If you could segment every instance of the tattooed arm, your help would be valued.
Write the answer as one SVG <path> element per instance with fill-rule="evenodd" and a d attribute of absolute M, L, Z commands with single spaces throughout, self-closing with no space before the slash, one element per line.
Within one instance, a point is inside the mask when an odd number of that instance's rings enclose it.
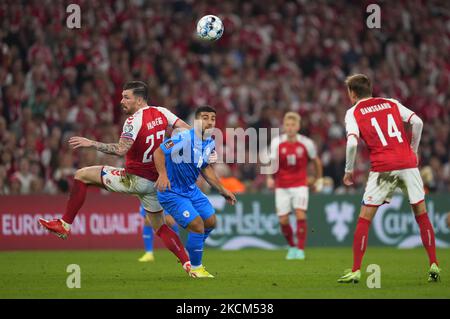
<path fill-rule="evenodd" d="M 118 143 L 103 143 L 91 140 L 81 137 L 76 136 L 69 139 L 69 144 L 75 149 L 83 147 L 91 147 L 97 150 L 106 154 L 110 154 L 120 156 L 124 156 L 131 147 L 134 141 L 130 139 L 124 138 L 120 138 Z"/>

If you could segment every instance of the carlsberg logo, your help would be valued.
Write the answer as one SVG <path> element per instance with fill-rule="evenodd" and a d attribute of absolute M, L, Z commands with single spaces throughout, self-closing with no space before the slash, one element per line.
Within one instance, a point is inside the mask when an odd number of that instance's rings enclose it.
<path fill-rule="evenodd" d="M 251 205 L 251 210 L 247 210 L 244 215 L 244 208 L 242 202 L 238 201 L 234 207 L 234 214 L 221 213 L 216 215 L 217 223 L 214 231 L 207 240 L 206 244 L 224 249 L 231 250 L 249 247 L 254 247 L 268 249 L 275 249 L 281 247 L 272 242 L 260 237 L 279 237 L 280 233 L 278 221 L 278 217 L 273 213 L 269 214 L 265 214 L 261 212 L 261 206 L 259 201 L 253 201 Z M 219 210 L 223 210 L 225 203 L 225 198 L 213 195 L 208 197 L 214 207 Z"/>
<path fill-rule="evenodd" d="M 392 198 L 391 203 L 380 206 L 372 223 L 375 234 L 382 243 L 389 245 L 394 245 L 400 248 L 409 248 L 422 246 L 420 232 L 414 216 L 410 210 L 406 211 L 398 211 L 401 209 L 404 199 L 402 196 L 396 196 Z M 448 235 L 450 232 L 446 224 L 446 214 L 435 212 L 433 201 L 427 201 L 427 211 L 435 232 L 436 242 L 436 246 L 444 248 L 450 246 L 448 242 L 441 238 L 444 235 Z"/>
<path fill-rule="evenodd" d="M 208 196 L 217 213 L 216 216 L 217 220 L 216 229 L 211 233 L 206 242 L 208 246 L 219 247 L 223 249 L 239 249 L 249 247 L 268 249 L 286 248 L 287 242 L 280 232 L 279 224 L 272 198 L 257 196 L 242 197 L 234 206 L 226 205 L 225 199 L 217 194 Z M 312 246 L 352 246 L 353 236 L 360 208 L 360 196 L 318 196 L 311 199 L 308 215 L 308 223 L 310 231 L 308 233 L 308 243 Z M 385 245 L 401 248 L 418 247 L 422 246 L 419 229 L 407 199 L 402 196 L 397 195 L 392 198 L 391 203 L 380 206 L 372 223 L 368 240 L 370 245 Z M 427 211 L 431 222 L 435 230 L 437 247 L 450 247 L 450 231 L 446 224 L 446 210 L 447 205 L 439 200 L 439 196 L 431 196 L 427 200 Z M 296 231 L 295 216 L 291 213 L 293 230 Z"/>
<path fill-rule="evenodd" d="M 332 229 L 332 233 L 338 241 L 338 242 L 342 242 L 346 237 L 350 230 L 349 225 L 347 225 L 353 221 L 354 217 L 355 208 L 353 204 L 344 201 L 343 203 L 334 202 L 325 206 L 326 219 L 328 223 L 333 224 Z"/>
<path fill-rule="evenodd" d="M 408 203 L 404 203 L 404 197 L 400 196 L 394 196 L 389 204 L 382 205 L 380 206 L 372 223 L 373 235 L 369 235 L 369 240 L 376 244 L 381 244 L 403 248 L 410 248 L 422 246 L 422 243 L 418 226 Z M 331 230 L 332 234 L 339 243 L 350 242 L 349 234 L 353 234 L 354 228 L 354 221 L 358 218 L 357 211 L 360 207 L 345 201 L 341 202 L 335 201 L 325 205 L 326 221 L 332 225 Z M 446 223 L 446 213 L 435 212 L 433 200 L 427 202 L 427 211 L 431 222 L 435 231 L 436 243 L 436 247 L 450 247 L 450 244 L 447 236 L 450 232 Z M 407 206 L 407 210 L 401 208 Z"/>

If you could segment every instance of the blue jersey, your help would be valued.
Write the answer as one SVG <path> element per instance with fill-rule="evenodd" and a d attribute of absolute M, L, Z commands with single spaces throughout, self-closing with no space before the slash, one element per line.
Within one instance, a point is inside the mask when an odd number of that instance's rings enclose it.
<path fill-rule="evenodd" d="M 194 133 L 194 129 L 186 130 L 164 141 L 160 146 L 165 155 L 165 164 L 168 177 L 170 181 L 172 191 L 177 193 L 184 194 L 189 193 L 197 188 L 196 183 L 201 170 L 208 165 L 209 156 L 215 148 L 215 142 L 211 137 L 203 140 Z"/>

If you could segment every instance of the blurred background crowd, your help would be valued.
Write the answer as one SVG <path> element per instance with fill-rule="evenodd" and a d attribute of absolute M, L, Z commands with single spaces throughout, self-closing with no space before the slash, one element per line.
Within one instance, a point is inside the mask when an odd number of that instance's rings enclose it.
<path fill-rule="evenodd" d="M 367 176 L 369 161 L 364 146 L 360 147 L 354 188 L 342 187 L 345 159 L 344 113 L 350 107 L 343 81 L 348 74 L 356 72 L 372 77 L 375 95 L 395 98 L 416 112 L 425 122 L 420 151 L 422 175 L 430 192 L 448 192 L 450 176 L 450 1 L 378 1 L 381 8 L 381 29 L 369 29 L 366 24 L 368 2 L 358 1 L 251 0 L 247 1 L 94 1 L 3 0 L 0 5 L 0 194 L 58 193 L 68 192 L 75 169 L 94 164 L 123 166 L 123 159 L 87 149 L 71 151 L 66 141 L 70 136 L 79 135 L 105 142 L 117 142 L 124 118 L 119 105 L 123 84 L 129 80 L 145 80 L 151 88 L 149 104 L 166 107 L 188 122 L 192 119 L 192 112 L 197 106 L 208 104 L 216 108 L 219 128 L 265 128 L 280 127 L 283 114 L 290 109 L 302 115 L 302 133 L 315 141 L 324 166 L 326 185 L 324 191 L 341 193 L 361 191 Z M 265 177 L 259 173 L 258 164 L 217 164 L 217 173 L 242 192 L 266 192 Z M 194 34 L 197 19 L 206 14 L 214 14 L 222 18 L 226 29 L 223 37 L 215 43 L 200 42 Z M 78 2 L 81 8 L 81 29 L 69 29 L 66 25 L 66 6 Z"/>

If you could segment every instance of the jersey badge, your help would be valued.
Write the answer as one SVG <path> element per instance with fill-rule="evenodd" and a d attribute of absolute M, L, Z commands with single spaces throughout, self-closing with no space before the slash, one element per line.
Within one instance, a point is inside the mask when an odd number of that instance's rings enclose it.
<path fill-rule="evenodd" d="M 169 150 L 170 149 L 175 145 L 173 141 L 171 140 L 168 141 L 164 143 L 165 148 Z"/>

